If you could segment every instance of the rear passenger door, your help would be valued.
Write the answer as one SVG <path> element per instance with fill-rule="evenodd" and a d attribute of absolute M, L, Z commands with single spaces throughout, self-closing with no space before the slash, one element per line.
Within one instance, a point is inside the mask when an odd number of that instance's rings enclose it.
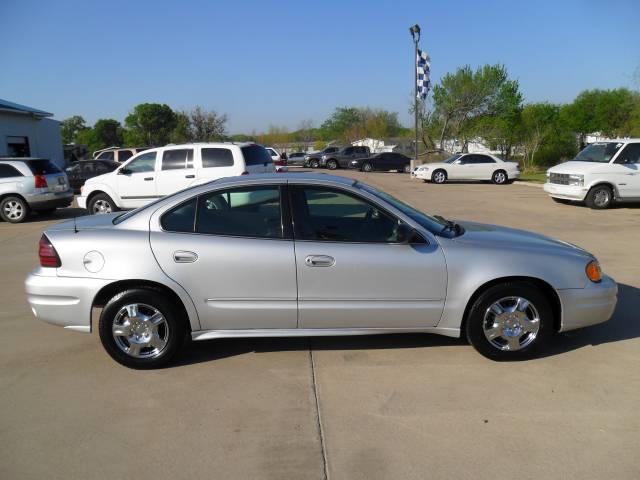
<path fill-rule="evenodd" d="M 163 196 L 170 195 L 186 188 L 195 182 L 196 175 L 193 160 L 194 152 L 194 148 L 177 148 L 175 149 L 166 149 L 161 153 L 160 166 L 157 176 L 157 191 L 159 196 Z"/>
<path fill-rule="evenodd" d="M 474 168 L 474 179 L 479 180 L 490 180 L 495 169 L 496 163 L 494 159 L 487 155 L 478 154 L 474 155 L 475 159 Z"/>

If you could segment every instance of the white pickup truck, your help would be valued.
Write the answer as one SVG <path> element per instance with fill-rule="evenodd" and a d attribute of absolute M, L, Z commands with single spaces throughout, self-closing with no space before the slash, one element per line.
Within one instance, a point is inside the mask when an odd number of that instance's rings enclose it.
<path fill-rule="evenodd" d="M 640 139 L 621 139 L 592 143 L 584 149 L 572 160 L 550 168 L 547 172 L 547 180 L 543 188 L 555 201 L 562 202 L 579 201 L 594 209 L 606 209 L 615 202 L 640 201 Z"/>

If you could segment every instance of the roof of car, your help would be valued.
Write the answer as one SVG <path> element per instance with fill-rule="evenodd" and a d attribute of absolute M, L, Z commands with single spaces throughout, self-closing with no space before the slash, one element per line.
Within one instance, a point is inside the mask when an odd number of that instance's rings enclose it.
<path fill-rule="evenodd" d="M 50 159 L 39 157 L 0 157 L 0 161 L 27 161 L 44 160 L 48 160 Z"/>
<path fill-rule="evenodd" d="M 258 183 L 263 180 L 273 181 L 275 179 L 280 180 L 284 183 L 289 182 L 321 182 L 334 183 L 346 185 L 352 185 L 356 182 L 353 179 L 324 173 L 304 172 L 287 172 L 285 173 L 270 173 L 252 174 L 244 176 L 227 177 L 214 181 L 216 185 L 252 182 Z"/>

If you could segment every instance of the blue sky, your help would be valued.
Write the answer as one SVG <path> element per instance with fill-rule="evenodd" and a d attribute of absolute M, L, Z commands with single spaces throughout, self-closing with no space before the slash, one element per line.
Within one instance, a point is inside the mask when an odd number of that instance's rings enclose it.
<path fill-rule="evenodd" d="M 412 123 L 407 111 L 413 86 L 413 53 L 408 27 L 417 21 L 423 29 L 422 46 L 431 54 L 434 80 L 464 64 L 504 63 L 512 77 L 518 79 L 527 101 L 571 101 L 579 91 L 589 88 L 636 87 L 632 78 L 640 63 L 640 0 L 532 0 L 331 1 L 314 2 L 294 1 L 69 1 L 0 0 L 0 97 L 55 113 L 57 120 L 79 113 L 92 124 L 97 118 L 115 118 L 121 121 L 137 102 L 165 102 L 175 109 L 188 109 L 196 105 L 228 114 L 231 133 L 261 131 L 272 125 L 296 128 L 301 120 L 310 119 L 318 126 L 336 106 L 347 105 L 378 107 L 399 112 L 402 123 Z"/>

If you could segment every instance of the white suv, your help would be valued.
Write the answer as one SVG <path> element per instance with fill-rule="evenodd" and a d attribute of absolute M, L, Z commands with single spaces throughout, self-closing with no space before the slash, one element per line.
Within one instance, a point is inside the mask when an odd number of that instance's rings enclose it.
<path fill-rule="evenodd" d="M 89 210 L 92 214 L 113 212 L 122 209 L 130 209 L 143 206 L 158 198 L 169 195 L 191 186 L 220 178 L 255 173 L 275 172 L 275 168 L 268 152 L 264 147 L 251 143 L 202 143 L 196 144 L 174 145 L 146 150 L 136 155 L 117 169 L 109 173 L 88 179 L 82 189 L 81 194 L 77 199 L 78 206 Z"/>
<path fill-rule="evenodd" d="M 640 201 L 640 139 L 625 139 L 592 143 L 585 148 L 572 160 L 550 168 L 547 172 L 547 181 L 544 186 L 544 190 L 557 202 L 574 201 L 584 202 L 589 208 L 600 209 L 608 208 L 614 201 Z"/>

